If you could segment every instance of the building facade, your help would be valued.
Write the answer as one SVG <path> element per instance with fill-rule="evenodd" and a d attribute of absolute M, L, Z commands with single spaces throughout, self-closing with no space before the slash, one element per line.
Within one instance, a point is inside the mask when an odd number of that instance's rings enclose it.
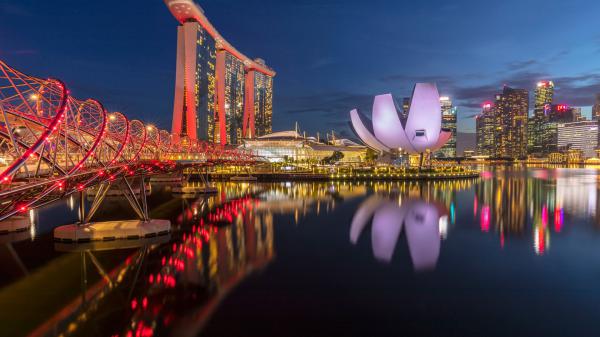
<path fill-rule="evenodd" d="M 253 104 L 249 104 L 248 107 L 254 109 L 255 136 L 261 136 L 269 134 L 272 132 L 272 120 L 273 108 L 272 104 L 273 86 L 273 78 L 262 73 L 253 71 L 254 87 L 254 91 Z M 255 60 L 260 63 L 265 61 L 259 60 Z"/>
<path fill-rule="evenodd" d="M 528 91 L 524 89 L 518 89 L 505 86 L 502 93 L 496 95 L 496 99 L 494 107 L 495 125 L 496 127 L 495 138 L 497 157 L 512 158 L 514 159 L 527 157 L 527 132 L 528 116 L 529 98 Z"/>
<path fill-rule="evenodd" d="M 476 153 L 477 155 L 494 157 L 496 156 L 495 135 L 495 122 L 494 109 L 492 103 L 487 102 L 482 105 L 482 111 L 476 118 L 476 144 L 477 148 Z"/>
<path fill-rule="evenodd" d="M 440 101 L 442 117 L 442 123 L 441 128 L 452 133 L 447 143 L 442 146 L 442 148 L 434 153 L 434 156 L 438 158 L 456 158 L 457 134 L 457 108 L 453 106 L 452 102 L 449 97 L 445 96 L 441 96 Z"/>
<path fill-rule="evenodd" d="M 360 163 L 366 161 L 366 147 L 344 139 L 335 141 L 329 144 L 325 144 L 312 137 L 307 137 L 302 135 L 295 131 L 281 131 L 257 137 L 253 139 L 244 139 L 238 148 L 250 151 L 255 155 L 273 163 L 284 162 L 311 163 L 318 163 L 330 156 L 335 152 L 340 152 L 342 155 L 340 162 L 345 163 Z"/>
<path fill-rule="evenodd" d="M 547 146 L 549 143 L 552 135 L 548 133 L 550 129 L 548 128 L 549 116 L 553 100 L 554 92 L 554 83 L 551 81 L 541 81 L 537 83 L 535 94 L 533 116 L 529 117 L 528 134 L 528 153 L 541 156 L 549 154 Z"/>
<path fill-rule="evenodd" d="M 598 145 L 598 121 L 581 121 L 583 122 L 560 123 L 557 128 L 558 132 L 557 143 L 558 149 L 563 152 L 566 152 L 570 150 L 577 150 L 581 151 L 584 158 L 590 158 L 595 157 L 595 151 Z"/>
<path fill-rule="evenodd" d="M 595 99 L 595 103 L 592 108 L 592 118 L 595 120 L 600 120 L 600 93 L 597 93 Z"/>
<path fill-rule="evenodd" d="M 265 65 L 265 62 L 259 59 L 253 60 L 241 53 L 224 39 L 206 17 L 202 8 L 190 0 L 163 0 L 171 12 L 180 23 L 178 28 L 176 73 L 172 131 L 175 138 L 215 142 L 223 145 L 240 143 L 242 138 L 252 138 L 258 135 L 270 132 L 272 120 L 272 103 L 274 71 Z"/>

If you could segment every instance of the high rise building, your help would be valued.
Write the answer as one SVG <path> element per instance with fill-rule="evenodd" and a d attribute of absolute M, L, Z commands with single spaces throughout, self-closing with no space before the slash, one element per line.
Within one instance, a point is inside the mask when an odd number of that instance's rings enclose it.
<path fill-rule="evenodd" d="M 598 140 L 599 134 L 597 121 L 585 121 L 581 122 L 574 122 L 558 124 L 558 130 L 557 145 L 560 150 L 578 150 L 582 151 L 584 157 L 588 158 L 595 157 L 595 151 L 598 145 Z"/>
<path fill-rule="evenodd" d="M 245 74 L 244 65 L 242 61 L 225 50 L 219 50 L 217 53 L 217 89 L 218 113 L 215 117 L 215 143 L 228 144 L 237 144 L 238 140 L 242 138 L 242 127 L 244 110 Z"/>
<path fill-rule="evenodd" d="M 272 116 L 273 110 L 272 105 L 273 83 L 273 78 L 262 73 L 251 70 L 249 74 L 248 78 L 253 78 L 254 82 L 254 93 L 252 102 L 248 101 L 248 107 L 254 109 L 255 136 L 263 136 L 272 133 Z M 254 60 L 260 64 L 264 64 L 264 60 L 259 59 Z"/>
<path fill-rule="evenodd" d="M 271 132 L 272 114 L 272 94 L 274 71 L 265 65 L 261 59 L 253 60 L 241 53 L 224 39 L 206 17 L 202 8 L 190 0 L 163 0 L 171 12 L 180 23 L 178 30 L 176 76 L 172 131 L 175 138 L 216 142 L 223 145 L 239 143 L 242 138 L 251 138 Z"/>
<path fill-rule="evenodd" d="M 201 25 L 194 21 L 185 21 L 177 28 L 177 49 L 176 78 L 172 133 L 177 137 L 186 137 L 190 139 L 208 140 L 212 141 L 214 129 L 214 118 L 216 110 L 215 72 L 216 66 L 216 44 L 214 39 Z"/>
<path fill-rule="evenodd" d="M 596 120 L 600 120 L 600 93 L 597 93 L 595 99 L 595 103 L 592 108 L 592 119 Z"/>
<path fill-rule="evenodd" d="M 449 97 L 445 96 L 441 96 L 440 101 L 442 117 L 442 121 L 441 128 L 451 132 L 451 136 L 447 143 L 434 153 L 434 156 L 438 158 L 452 158 L 456 157 L 456 153 L 457 125 L 457 108 L 452 105 L 452 102 Z"/>
<path fill-rule="evenodd" d="M 542 155 L 546 154 L 547 146 L 550 136 L 548 133 L 549 112 L 553 101 L 554 87 L 554 83 L 551 81 L 541 81 L 537 83 L 535 94 L 535 99 L 533 116 L 529 118 L 528 133 L 528 153 L 536 155 Z"/>
<path fill-rule="evenodd" d="M 482 111 L 476 118 L 476 137 L 477 155 L 495 157 L 495 126 L 494 109 L 492 103 L 487 102 L 482 105 Z"/>
<path fill-rule="evenodd" d="M 502 94 L 496 95 L 496 100 L 494 108 L 495 124 L 496 130 L 495 134 L 496 154 L 499 157 L 514 158 L 524 158 L 527 154 L 527 132 L 528 116 L 529 98 L 528 91 L 524 89 L 517 89 L 504 86 Z"/>
<path fill-rule="evenodd" d="M 410 107 L 410 97 L 404 97 L 402 103 L 402 117 L 404 121 L 406 120 Z"/>

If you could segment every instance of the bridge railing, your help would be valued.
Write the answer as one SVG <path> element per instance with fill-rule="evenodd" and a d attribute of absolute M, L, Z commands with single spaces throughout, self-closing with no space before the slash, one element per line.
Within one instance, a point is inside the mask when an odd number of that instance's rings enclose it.
<path fill-rule="evenodd" d="M 169 132 L 138 120 L 130 120 L 121 112 L 108 112 L 99 101 L 92 99 L 80 100 L 72 96 L 64 83 L 54 78 L 43 79 L 21 73 L 0 60 L 0 220 L 101 182 L 113 181 L 123 176 L 130 176 L 143 172 L 148 173 L 173 169 L 173 162 L 183 160 L 200 165 L 227 164 L 245 164 L 253 161 L 254 157 L 249 153 L 215 144 L 173 136 Z"/>

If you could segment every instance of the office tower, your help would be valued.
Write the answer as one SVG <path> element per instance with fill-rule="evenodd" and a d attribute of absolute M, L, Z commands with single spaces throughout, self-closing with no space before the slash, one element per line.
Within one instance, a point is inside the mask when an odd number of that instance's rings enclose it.
<path fill-rule="evenodd" d="M 600 93 L 597 93 L 595 99 L 595 103 L 592 108 L 592 119 L 596 120 L 600 120 Z"/>
<path fill-rule="evenodd" d="M 404 97 L 402 103 L 402 114 L 403 124 L 405 120 L 406 121 L 410 107 L 410 97 Z"/>
<path fill-rule="evenodd" d="M 253 60 L 241 53 L 225 40 L 208 20 L 201 7 L 190 0 L 164 0 L 171 13 L 180 23 L 178 31 L 175 94 L 173 116 L 172 132 L 176 138 L 216 142 L 223 145 L 230 144 L 238 144 L 242 138 L 251 138 L 271 131 L 272 113 L 273 78 L 276 73 L 260 59 Z"/>
<path fill-rule="evenodd" d="M 524 89 L 517 89 L 504 86 L 502 94 L 497 94 L 494 109 L 496 132 L 495 136 L 496 144 L 496 156 L 516 159 L 526 157 L 527 151 L 527 131 L 529 98 L 528 91 Z"/>
<path fill-rule="evenodd" d="M 587 119 L 586 117 L 582 115 L 582 111 L 581 107 L 571 107 L 574 121 L 586 121 Z"/>
<path fill-rule="evenodd" d="M 528 125 L 528 153 L 536 155 L 542 155 L 546 154 L 546 146 L 549 140 L 548 127 L 550 108 L 553 102 L 554 84 L 552 81 L 541 81 L 537 83 L 535 93 L 534 112 L 532 117 L 529 119 L 530 125 Z"/>
<path fill-rule="evenodd" d="M 558 130 L 557 145 L 560 150 L 578 150 L 582 151 L 584 157 L 588 158 L 595 157 L 595 151 L 598 145 L 598 139 L 599 135 L 598 130 L 598 125 L 597 121 L 584 121 L 578 122 L 562 123 L 558 124 Z"/>
<path fill-rule="evenodd" d="M 567 123 L 577 121 L 577 117 L 575 109 L 565 104 L 553 104 L 551 108 L 549 115 L 549 122 L 560 123 Z"/>
<path fill-rule="evenodd" d="M 440 158 L 452 158 L 456 157 L 456 150 L 457 128 L 457 108 L 452 106 L 452 102 L 449 97 L 445 96 L 441 96 L 440 101 L 442 117 L 442 123 L 441 125 L 442 129 L 446 130 L 451 132 L 451 136 L 447 143 L 439 150 L 434 153 L 434 156 Z"/>
<path fill-rule="evenodd" d="M 476 137 L 477 155 L 495 157 L 495 126 L 494 109 L 492 103 L 487 102 L 482 105 L 482 111 L 476 118 Z"/>

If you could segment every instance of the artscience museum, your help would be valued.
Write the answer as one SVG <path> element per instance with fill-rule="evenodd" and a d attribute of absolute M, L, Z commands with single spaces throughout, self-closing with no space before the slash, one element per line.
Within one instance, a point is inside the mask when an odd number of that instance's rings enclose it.
<path fill-rule="evenodd" d="M 384 153 L 393 153 L 404 152 L 410 154 L 421 154 L 435 151 L 441 148 L 451 137 L 451 132 L 442 129 L 442 118 L 439 94 L 435 83 L 417 83 L 414 87 L 410 101 L 410 107 L 406 116 L 401 115 L 391 94 L 377 95 L 374 100 L 371 120 L 356 109 L 350 111 L 351 126 L 355 133 L 362 141 L 366 145 L 374 150 Z"/>

